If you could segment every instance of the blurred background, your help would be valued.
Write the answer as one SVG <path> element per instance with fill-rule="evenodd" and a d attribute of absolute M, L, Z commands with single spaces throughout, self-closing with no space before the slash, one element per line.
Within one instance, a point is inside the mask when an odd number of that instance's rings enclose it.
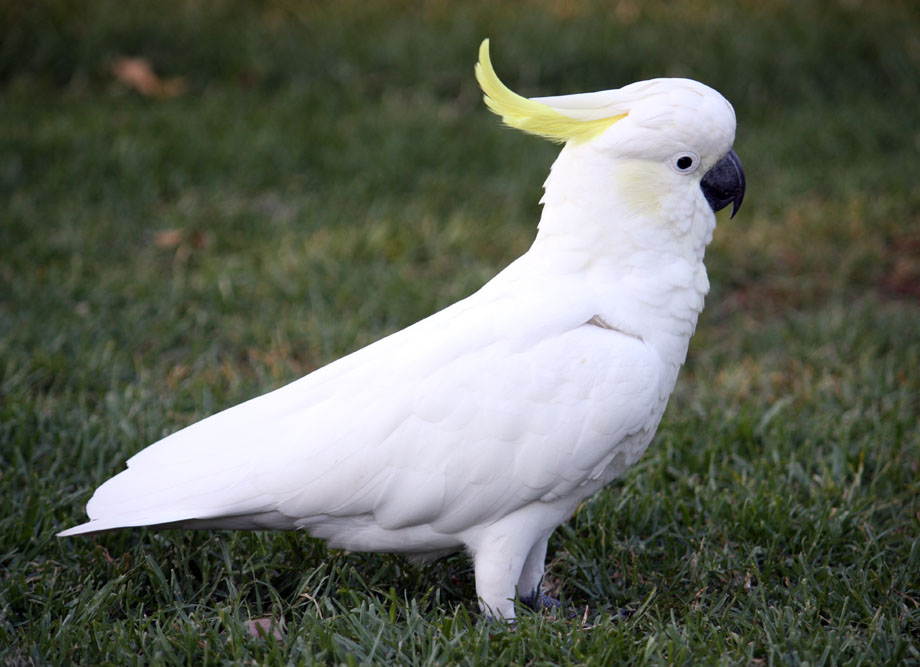
<path fill-rule="evenodd" d="M 870 510 L 859 520 L 890 536 L 891 562 L 906 563 L 920 525 L 917 502 L 920 303 L 920 7 L 912 0 L 487 1 L 403 0 L 267 1 L 2 0 L 0 8 L 0 456 L 3 468 L 1 563 L 21 615 L 41 614 L 28 603 L 41 573 L 66 554 L 82 564 L 73 577 L 96 576 L 92 546 L 53 541 L 54 531 L 79 520 L 88 492 L 148 442 L 231 404 L 284 383 L 470 294 L 531 244 L 539 216 L 540 187 L 559 148 L 501 127 L 484 106 L 472 72 L 479 42 L 489 36 L 496 70 L 509 86 L 527 96 L 602 90 L 657 76 L 693 77 L 721 91 L 734 105 L 739 119 L 736 146 L 749 180 L 744 207 L 732 222 L 723 214 L 707 259 L 713 287 L 658 443 L 620 492 L 652 499 L 649 512 L 609 519 L 612 532 L 659 535 L 647 524 L 675 514 L 655 494 L 686 495 L 689 508 L 711 500 L 705 524 L 740 540 L 781 540 L 780 551 L 799 538 L 766 519 L 735 525 L 734 508 L 755 495 L 777 516 L 808 517 L 830 505 Z M 875 479 L 867 497 L 852 491 L 854 480 Z M 575 546 L 553 542 L 561 563 Z M 130 535 L 104 544 L 131 551 Z M 594 528 L 575 520 L 581 539 Z"/>
<path fill-rule="evenodd" d="M 491 36 L 497 70 L 513 88 L 531 96 L 605 89 L 656 76 L 694 77 L 722 91 L 737 107 L 738 147 L 751 181 L 743 217 L 719 230 L 708 261 L 715 290 L 701 325 L 705 330 L 740 310 L 752 319 L 870 300 L 914 312 L 920 296 L 920 229 L 916 158 L 920 145 L 920 21 L 914 2 L 783 2 L 393 2 L 82 2 L 46 0 L 2 3 L 0 174 L 4 349 L 30 347 L 29 373 L 71 386 L 75 381 L 107 389 L 115 372 L 126 382 L 156 357 L 204 371 L 230 353 L 229 381 L 275 381 L 309 369 L 467 294 L 528 247 L 539 213 L 540 186 L 557 148 L 501 128 L 483 107 L 471 70 L 481 38 Z M 115 355 L 101 364 L 72 368 L 86 353 Z"/>

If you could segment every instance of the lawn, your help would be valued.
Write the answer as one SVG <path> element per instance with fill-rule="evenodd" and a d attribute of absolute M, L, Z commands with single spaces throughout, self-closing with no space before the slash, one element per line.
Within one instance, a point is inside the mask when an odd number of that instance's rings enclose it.
<path fill-rule="evenodd" d="M 920 27 L 916 2 L 803 1 L 442 2 L 126 1 L 0 0 L 0 661 L 6 664 L 403 663 L 920 664 Z M 532 96 L 604 89 L 655 76 L 687 76 L 709 83 L 732 101 L 740 118 L 736 146 L 749 178 L 745 205 L 732 222 L 724 212 L 706 259 L 713 288 L 672 401 L 652 448 L 628 474 L 581 507 L 550 541 L 547 584 L 570 613 L 523 613 L 515 630 L 477 621 L 471 563 L 460 555 L 418 569 L 393 555 L 338 553 L 300 534 L 128 530 L 84 539 L 58 539 L 54 532 L 81 521 L 90 492 L 148 443 L 227 406 L 276 387 L 470 294 L 531 244 L 538 218 L 540 187 L 558 148 L 501 127 L 483 105 L 472 74 L 478 43 L 488 35 L 497 72 L 514 88 Z M 154 95 L 140 93 L 113 74 L 123 57 L 144 58 L 169 85 Z M 274 618 L 280 639 L 251 636 L 249 623 Z"/>

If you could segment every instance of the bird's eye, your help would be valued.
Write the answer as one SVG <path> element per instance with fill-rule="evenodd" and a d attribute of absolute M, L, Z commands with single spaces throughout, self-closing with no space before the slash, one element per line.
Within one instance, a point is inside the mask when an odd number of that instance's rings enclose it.
<path fill-rule="evenodd" d="M 700 164 L 700 157 L 696 152 L 685 149 L 672 155 L 669 162 L 670 168 L 675 172 L 682 175 L 690 174 L 696 171 Z"/>

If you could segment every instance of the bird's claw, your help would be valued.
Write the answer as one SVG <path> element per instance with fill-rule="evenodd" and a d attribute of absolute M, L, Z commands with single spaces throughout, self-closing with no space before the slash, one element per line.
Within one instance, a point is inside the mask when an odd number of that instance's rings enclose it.
<path fill-rule="evenodd" d="M 522 604 L 535 611 L 553 610 L 561 607 L 561 602 L 557 599 L 542 593 L 536 595 L 519 598 Z"/>

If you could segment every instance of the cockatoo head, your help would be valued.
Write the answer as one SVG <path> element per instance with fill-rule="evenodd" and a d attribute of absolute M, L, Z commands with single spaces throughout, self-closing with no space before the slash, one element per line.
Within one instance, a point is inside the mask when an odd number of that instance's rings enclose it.
<path fill-rule="evenodd" d="M 731 150 L 735 134 L 736 121 L 733 108 L 723 96 L 708 86 L 689 79 L 663 78 L 634 83 L 619 89 L 563 96 L 527 99 L 508 89 L 498 78 L 490 62 L 488 40 L 484 40 L 480 48 L 480 60 L 476 67 L 476 76 L 485 94 L 485 102 L 507 125 L 566 145 L 567 150 L 579 152 L 578 146 L 590 146 L 590 157 L 580 160 L 584 164 L 606 159 L 617 164 L 615 172 L 634 200 L 642 200 L 646 207 L 661 207 L 661 196 L 692 191 L 695 198 L 701 193 L 714 212 L 732 203 L 732 217 L 738 211 L 744 195 L 745 178 L 739 157 Z"/>

